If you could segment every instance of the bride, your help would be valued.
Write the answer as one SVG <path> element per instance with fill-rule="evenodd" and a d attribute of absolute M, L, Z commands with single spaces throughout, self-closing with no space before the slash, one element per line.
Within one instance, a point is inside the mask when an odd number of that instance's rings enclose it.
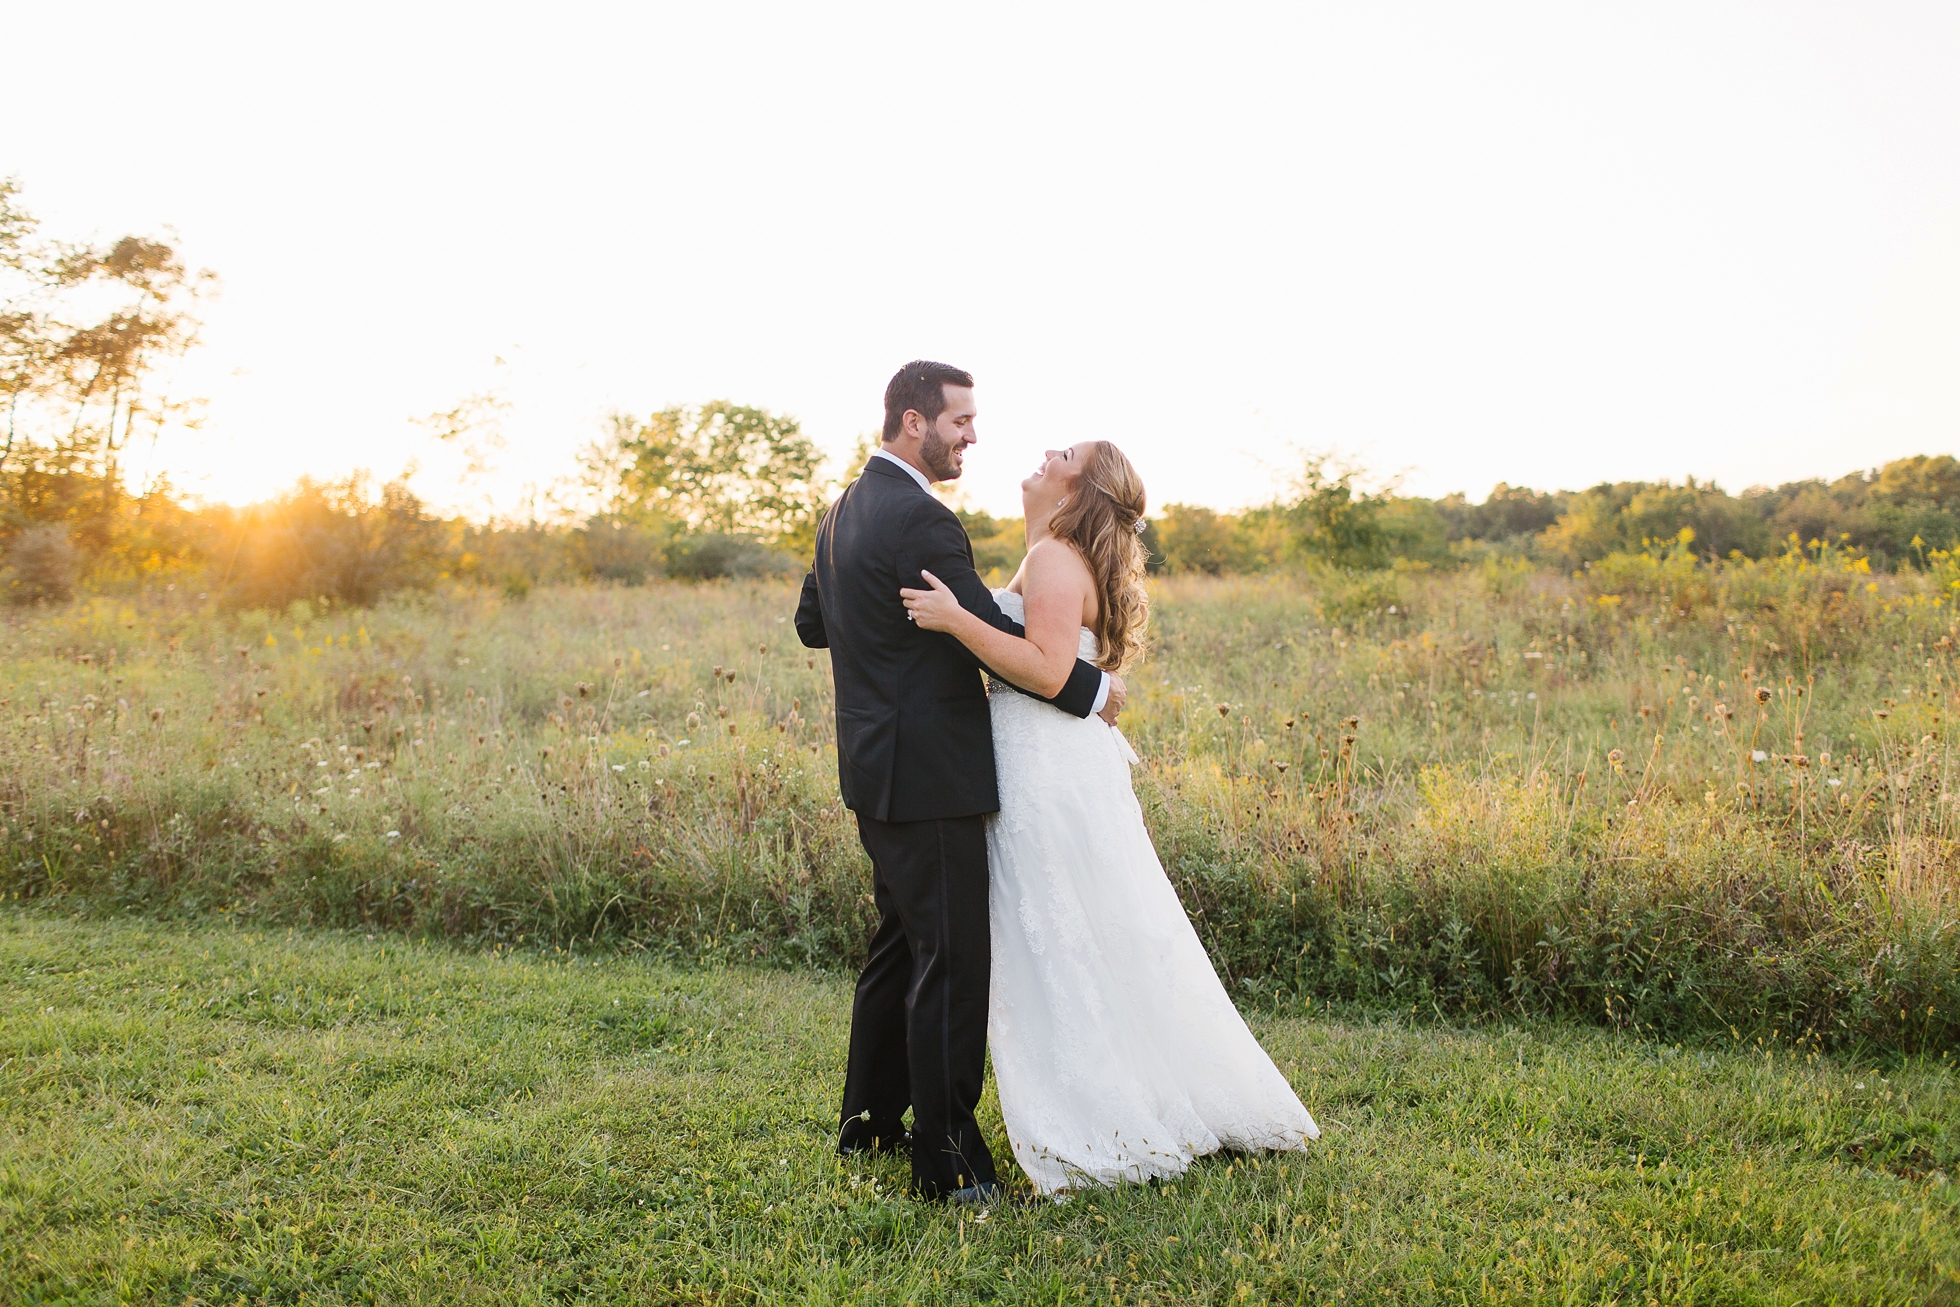
<path fill-rule="evenodd" d="M 1001 809 L 987 824 L 992 971 L 988 1032 L 1002 1109 L 1016 1159 L 1041 1193 L 1181 1174 L 1193 1158 L 1220 1149 L 1298 1149 L 1319 1133 L 1314 1121 L 1233 1007 L 1155 854 L 1128 773 L 1136 758 L 1119 732 L 1098 718 L 1079 719 L 996 682 L 988 687 Z M 1141 528 L 1145 490 L 1131 462 L 1109 441 L 1086 441 L 1047 455 L 1041 468 L 1022 483 L 1029 550 L 1018 573 L 996 599 L 1026 630 L 1026 639 L 1013 637 L 968 614 L 936 576 L 923 574 L 931 589 L 901 591 L 919 626 L 952 634 L 1000 676 L 1043 695 L 1057 693 L 1077 656 L 1117 672 L 1142 650 L 1147 613 Z"/>

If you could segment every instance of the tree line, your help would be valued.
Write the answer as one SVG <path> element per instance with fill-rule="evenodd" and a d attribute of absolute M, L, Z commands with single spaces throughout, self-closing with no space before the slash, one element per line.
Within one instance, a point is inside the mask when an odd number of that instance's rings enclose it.
<path fill-rule="evenodd" d="M 497 586 L 516 596 L 539 584 L 790 575 L 806 565 L 821 512 L 839 487 L 794 417 L 724 401 L 614 417 L 582 453 L 572 485 L 582 513 L 485 523 L 434 514 L 403 479 L 306 479 L 270 501 L 244 507 L 192 504 L 162 476 L 131 476 L 132 454 L 197 419 L 195 405 L 167 392 L 167 365 L 197 343 L 196 307 L 211 275 L 187 268 L 171 243 L 134 235 L 101 246 L 42 238 L 11 180 L 0 183 L 0 597 L 14 603 L 63 602 L 81 587 L 112 591 L 171 584 L 241 607 L 282 607 L 298 600 L 368 605 L 389 592 L 451 582 Z M 1367 489 L 1360 470 L 1311 455 L 1268 504 L 1232 513 L 1173 502 L 1145 530 L 1154 569 L 1171 573 L 1222 574 L 1307 566 L 1365 570 L 1400 564 L 1445 567 L 1500 554 L 1567 569 L 1642 551 L 1691 549 L 1703 558 L 1760 557 L 1823 543 L 1860 553 L 1881 569 L 1923 566 L 1929 552 L 1960 547 L 1960 462 L 1944 455 L 1900 459 L 1868 472 L 1730 493 L 1709 482 L 1618 482 L 1570 492 L 1497 486 L 1478 504 L 1457 493 L 1435 500 Z M 981 571 L 1010 574 L 1023 553 L 1019 520 L 963 510 Z M 478 397 L 424 421 L 439 439 L 463 443 L 473 464 L 487 456 Z M 873 446 L 866 436 L 845 467 L 853 475 Z"/>
<path fill-rule="evenodd" d="M 1229 574 L 1310 562 L 1366 570 L 1405 561 L 1443 567 L 1497 554 L 1528 559 L 1546 566 L 1574 570 L 1614 555 L 1687 547 L 1701 559 L 1761 558 L 1822 545 L 1854 551 L 1884 570 L 1923 566 L 1930 552 L 1960 547 L 1960 462 L 1947 455 L 1917 455 L 1829 481 L 1813 479 L 1731 493 L 1708 481 L 1615 482 L 1576 491 L 1542 491 L 1499 483 L 1480 504 L 1459 493 L 1431 499 L 1360 490 L 1355 473 L 1311 457 L 1289 493 L 1264 506 L 1230 514 L 1192 505 L 1170 504 L 1152 525 L 1157 564 L 1169 572 Z"/>

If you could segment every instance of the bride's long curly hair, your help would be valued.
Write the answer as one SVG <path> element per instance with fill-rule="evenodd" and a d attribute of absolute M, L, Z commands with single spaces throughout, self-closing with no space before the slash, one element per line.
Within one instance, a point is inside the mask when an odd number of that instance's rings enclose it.
<path fill-rule="evenodd" d="M 1143 580 L 1147 555 L 1139 534 L 1147 503 L 1144 484 L 1132 463 L 1112 442 L 1097 440 L 1075 487 L 1049 521 L 1050 534 L 1073 545 L 1087 563 L 1097 588 L 1098 604 L 1094 629 L 1101 651 L 1096 666 L 1115 673 L 1134 662 L 1144 649 L 1148 618 L 1148 595 Z"/>

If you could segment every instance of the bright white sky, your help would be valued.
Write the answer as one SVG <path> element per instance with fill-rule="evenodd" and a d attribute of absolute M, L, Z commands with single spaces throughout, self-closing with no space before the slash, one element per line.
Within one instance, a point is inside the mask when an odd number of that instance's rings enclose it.
<path fill-rule="evenodd" d="M 914 355 L 951 361 L 978 374 L 982 444 L 968 459 L 971 501 L 1006 512 L 1042 446 L 1114 437 L 1141 465 L 1154 499 L 1231 506 L 1267 499 L 1292 446 L 1339 449 L 1421 493 L 1702 475 L 1732 487 L 1844 472 L 1912 452 L 1957 452 L 1960 423 L 1960 4 L 1889 4 L 811 5 L 96 4 L 87 7 L 2 0 L 0 162 L 52 236 L 171 230 L 224 284 L 177 389 L 209 398 L 205 430 L 168 439 L 157 455 L 207 497 L 250 500 L 310 474 L 424 465 L 417 487 L 442 505 L 517 509 L 523 485 L 562 477 L 605 413 L 723 397 L 791 413 L 837 454 L 878 423 L 884 380 Z M 469 491 L 411 419 L 494 386 L 511 401 L 499 475 Z"/>

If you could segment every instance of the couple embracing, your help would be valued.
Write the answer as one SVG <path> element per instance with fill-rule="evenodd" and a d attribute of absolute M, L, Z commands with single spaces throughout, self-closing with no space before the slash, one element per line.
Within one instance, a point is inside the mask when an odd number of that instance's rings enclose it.
<path fill-rule="evenodd" d="M 1041 1194 L 1180 1174 L 1194 1157 L 1222 1149 L 1297 1149 L 1319 1135 L 1314 1121 L 1234 1009 L 1156 856 L 1128 775 L 1135 757 L 1114 724 L 1126 696 L 1119 670 L 1142 649 L 1145 621 L 1142 481 L 1115 445 L 1094 439 L 1052 452 L 1022 485 L 1029 552 L 1009 586 L 991 594 L 978 575 L 960 520 L 930 492 L 931 482 L 957 479 L 977 432 L 973 377 L 949 365 L 920 361 L 904 366 L 887 387 L 882 447 L 823 518 L 795 621 L 804 644 L 832 650 L 840 786 L 871 861 L 879 921 L 855 995 L 839 1151 L 909 1151 L 915 1189 L 924 1197 L 987 1205 L 1005 1194 L 975 1119 L 989 1045 L 1014 1158 Z"/>

